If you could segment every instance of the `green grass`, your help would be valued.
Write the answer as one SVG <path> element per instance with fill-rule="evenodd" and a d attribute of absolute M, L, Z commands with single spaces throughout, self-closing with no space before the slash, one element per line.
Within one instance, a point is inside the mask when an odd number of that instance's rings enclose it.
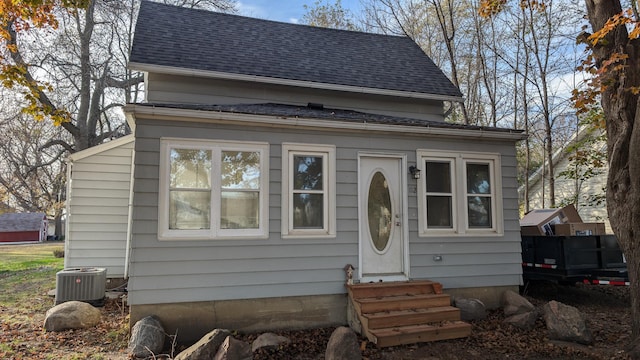
<path fill-rule="evenodd" d="M 23 308 L 25 310 L 40 310 L 42 302 L 32 301 L 34 296 L 45 296 L 46 292 L 55 288 L 55 273 L 64 268 L 64 259 L 54 257 L 53 249 L 61 249 L 65 245 L 60 244 L 20 245 L 0 245 L 0 288 L 8 291 L 0 291 L 0 305 Z"/>
<path fill-rule="evenodd" d="M 63 268 L 64 258 L 56 258 L 53 253 L 54 250 L 64 248 L 63 244 L 59 243 L 57 244 L 35 245 L 6 245 L 0 246 L 0 276 L 7 273 L 36 269 L 43 267 L 48 267 Z"/>
<path fill-rule="evenodd" d="M 55 289 L 57 272 L 64 268 L 64 258 L 55 257 L 54 250 L 63 250 L 63 243 L 45 243 L 34 245 L 0 245 L 0 359 L 75 360 L 88 360 L 125 359 L 127 355 L 121 349 L 126 349 L 128 334 L 126 318 L 110 315 L 105 317 L 99 326 L 91 329 L 57 333 L 44 332 L 42 326 L 46 311 L 54 306 L 54 299 L 46 294 L 51 290 Z M 110 314 L 102 308 L 104 314 Z"/>

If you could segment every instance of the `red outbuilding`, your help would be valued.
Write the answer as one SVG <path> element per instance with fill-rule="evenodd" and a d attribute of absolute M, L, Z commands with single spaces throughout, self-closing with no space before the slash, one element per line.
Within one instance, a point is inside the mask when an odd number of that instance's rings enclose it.
<path fill-rule="evenodd" d="M 48 221 L 45 213 L 6 213 L 0 215 L 0 242 L 41 242 L 46 241 L 48 225 Z"/>

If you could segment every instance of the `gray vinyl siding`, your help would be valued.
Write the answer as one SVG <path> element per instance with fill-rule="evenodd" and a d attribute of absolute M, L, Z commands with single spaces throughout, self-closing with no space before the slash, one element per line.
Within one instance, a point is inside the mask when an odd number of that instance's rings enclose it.
<path fill-rule="evenodd" d="M 415 180 L 408 180 L 410 278 L 440 280 L 446 288 L 521 285 L 521 262 L 518 217 L 515 146 L 513 142 L 432 138 L 426 136 L 300 131 L 252 127 L 148 120 L 137 117 L 136 122 L 136 158 L 134 190 L 133 234 L 128 301 L 133 305 L 307 295 L 340 294 L 345 292 L 343 267 L 348 263 L 357 266 L 359 253 L 358 224 L 358 152 L 381 152 L 406 154 L 409 165 L 416 163 L 416 149 L 501 153 L 504 213 L 504 235 L 484 237 L 418 237 L 418 215 Z M 249 141 L 261 141 L 270 143 L 269 176 L 269 238 L 258 240 L 237 240 L 159 241 L 157 237 L 159 156 L 160 140 L 164 135 L 174 138 Z M 335 238 L 303 239 L 282 239 L 280 233 L 281 205 L 281 146 L 283 142 L 318 144 L 334 144 L 336 148 L 336 190 L 337 234 Z M 436 263 L 432 257 L 437 254 L 443 256 L 443 261 Z"/>
<path fill-rule="evenodd" d="M 93 149 L 88 149 L 92 154 L 85 156 L 81 153 L 75 154 L 70 161 L 71 175 L 68 184 L 68 193 L 67 206 L 69 215 L 67 219 L 67 238 L 65 244 L 65 268 L 88 267 L 105 267 L 109 278 L 120 278 L 124 276 L 130 189 L 132 152 L 134 147 L 132 138 L 118 140 L 121 144 L 115 147 L 108 143 Z M 107 147 L 105 151 L 99 151 L 100 147 Z"/>
<path fill-rule="evenodd" d="M 435 121 L 444 121 L 442 101 L 427 101 L 423 99 L 393 97 L 388 96 L 352 93 L 338 93 L 334 91 L 303 88 L 294 88 L 278 85 L 188 77 L 150 73 L 146 82 L 146 100 L 150 103 L 207 104 L 225 105 L 236 104 L 276 103 L 305 106 L 309 103 L 323 104 L 325 108 L 345 109 L 385 115 L 396 116 Z"/>

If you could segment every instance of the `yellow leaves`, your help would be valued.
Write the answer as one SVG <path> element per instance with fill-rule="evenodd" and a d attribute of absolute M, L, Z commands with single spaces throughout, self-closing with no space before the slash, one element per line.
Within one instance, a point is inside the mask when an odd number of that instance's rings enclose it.
<path fill-rule="evenodd" d="M 547 9 L 546 2 L 543 0 L 520 0 L 520 6 L 522 9 L 529 8 L 539 11 L 543 12 Z"/>
<path fill-rule="evenodd" d="M 606 36 L 619 26 L 633 26 L 633 28 L 629 34 L 629 39 L 634 39 L 640 37 L 639 19 L 635 18 L 632 9 L 628 9 L 609 18 L 602 28 L 590 35 L 588 39 L 591 45 L 604 44 Z"/>
<path fill-rule="evenodd" d="M 27 69 L 23 67 L 14 65 L 4 64 L 0 67 L 0 83 L 7 88 L 15 88 L 20 90 L 27 104 L 22 110 L 22 112 L 31 116 L 38 121 L 51 120 L 56 126 L 66 122 L 71 121 L 71 114 L 67 111 L 63 109 L 56 109 L 43 104 L 40 100 L 40 94 L 53 91 L 51 84 L 45 83 L 39 83 L 29 79 L 27 76 Z"/>
<path fill-rule="evenodd" d="M 0 0 L 0 46 L 4 46 L 9 52 L 18 53 L 18 48 L 10 30 L 16 33 L 26 32 L 34 27 L 41 28 L 46 27 L 57 28 L 58 24 L 56 14 L 59 9 L 70 11 L 74 11 L 88 6 L 90 0 Z M 28 114 L 38 121 L 51 120 L 56 126 L 71 120 L 71 115 L 68 111 L 54 108 L 43 103 L 40 98 L 43 93 L 53 91 L 53 87 L 47 83 L 41 83 L 34 80 L 28 74 L 26 66 L 20 66 L 10 63 L 10 57 L 0 56 L 0 84 L 7 88 L 19 89 L 23 95 L 27 105 L 22 109 L 23 113 Z"/>
<path fill-rule="evenodd" d="M 48 119 L 52 121 L 55 126 L 60 126 L 62 123 L 71 121 L 71 114 L 67 111 L 63 109 L 54 109 L 48 106 L 41 105 L 40 103 L 36 101 L 36 97 L 29 95 L 25 95 L 25 98 L 29 101 L 29 105 L 23 108 L 22 111 L 23 113 L 31 116 L 35 120 L 40 122 Z"/>
<path fill-rule="evenodd" d="M 598 72 L 602 74 L 602 73 L 612 71 L 620 71 L 624 67 L 624 63 L 628 58 L 628 54 L 618 53 L 613 53 L 609 58 L 604 60 L 600 66 Z"/>
<path fill-rule="evenodd" d="M 637 22 L 632 30 L 629 34 L 629 38 L 632 39 L 636 39 L 640 38 L 640 22 Z"/>
<path fill-rule="evenodd" d="M 480 0 L 479 14 L 482 16 L 487 18 L 497 14 L 501 12 L 508 0 Z"/>
<path fill-rule="evenodd" d="M 478 12 L 482 17 L 488 18 L 497 14 L 501 12 L 504 8 L 508 1 L 506 0 L 481 0 Z M 525 8 L 530 8 L 539 11 L 544 12 L 547 8 L 545 0 L 519 0 L 519 6 L 524 9 Z"/>

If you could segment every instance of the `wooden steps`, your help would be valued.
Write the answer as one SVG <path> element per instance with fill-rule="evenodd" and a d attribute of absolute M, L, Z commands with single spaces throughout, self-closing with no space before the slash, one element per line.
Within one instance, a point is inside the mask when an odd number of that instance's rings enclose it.
<path fill-rule="evenodd" d="M 460 338 L 469 336 L 471 329 L 471 325 L 460 321 L 460 310 L 450 305 L 450 296 L 442 293 L 442 286 L 438 283 L 430 281 L 407 281 L 405 282 L 391 282 L 371 283 L 347 285 L 350 304 L 353 311 L 352 317 L 357 317 L 358 326 L 362 333 L 379 347 L 384 347 L 423 342 Z"/>

